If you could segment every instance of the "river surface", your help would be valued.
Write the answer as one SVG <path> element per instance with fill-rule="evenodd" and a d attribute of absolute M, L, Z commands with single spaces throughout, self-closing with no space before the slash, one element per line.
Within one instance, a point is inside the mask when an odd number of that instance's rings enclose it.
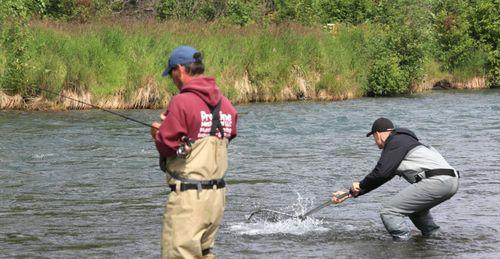
<path fill-rule="evenodd" d="M 435 91 L 408 97 L 388 98 L 367 98 L 337 102 L 305 102 L 239 105 L 239 136 L 230 144 L 230 167 L 226 179 L 229 184 L 226 211 L 214 249 L 219 258 L 411 258 L 415 257 L 454 258 L 500 258 L 500 90 L 478 91 Z M 98 110 L 57 112 L 0 112 L 0 258 L 158 258 L 160 253 L 160 235 L 163 209 L 168 194 L 163 174 L 157 167 L 157 153 L 150 138 L 148 128 Z M 456 196 L 431 210 L 442 232 L 435 238 L 423 239 L 414 227 L 412 240 L 405 242 L 394 242 L 386 232 L 378 215 L 382 202 L 409 184 L 398 177 L 368 194 L 321 210 L 305 221 L 296 220 L 247 222 L 246 217 L 255 209 L 266 208 L 293 213 L 300 213 L 328 199 L 333 191 L 347 188 L 352 181 L 361 180 L 375 165 L 380 152 L 371 139 L 365 137 L 373 120 L 381 116 L 389 117 L 396 125 L 411 128 L 424 143 L 434 145 L 452 165 L 462 172 L 460 188 Z M 149 122 L 158 119 L 159 110 L 131 110 L 122 112 L 139 120 Z"/>

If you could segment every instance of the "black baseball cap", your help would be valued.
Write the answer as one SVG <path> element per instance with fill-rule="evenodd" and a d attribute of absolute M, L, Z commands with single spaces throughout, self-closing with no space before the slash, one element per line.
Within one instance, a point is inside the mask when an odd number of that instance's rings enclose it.
<path fill-rule="evenodd" d="M 366 134 L 366 137 L 368 137 L 371 135 L 375 132 L 383 132 L 395 129 L 393 124 L 389 119 L 381 117 L 374 121 L 370 132 Z"/>

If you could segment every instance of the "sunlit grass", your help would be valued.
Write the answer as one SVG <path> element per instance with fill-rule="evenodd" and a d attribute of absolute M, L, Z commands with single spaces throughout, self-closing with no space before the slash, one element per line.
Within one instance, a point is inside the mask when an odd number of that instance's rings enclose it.
<path fill-rule="evenodd" d="M 31 76 L 32 84 L 45 86 L 55 90 L 68 89 L 76 91 L 87 91 L 96 96 L 106 96 L 118 94 L 128 96 L 145 84 L 147 78 L 157 80 L 169 94 L 174 94 L 176 90 L 169 81 L 159 76 L 166 63 L 168 53 L 177 46 L 182 44 L 193 45 L 204 53 L 207 73 L 216 77 L 223 92 L 233 100 L 240 100 L 239 92 L 234 83 L 247 75 L 252 85 L 256 88 L 259 95 L 271 95 L 270 100 L 276 99 L 285 87 L 294 88 L 297 72 L 315 87 L 318 75 L 329 74 L 328 78 L 337 75 L 345 79 L 341 82 L 330 82 L 323 80 L 322 85 L 329 93 L 336 94 L 339 83 L 343 84 L 342 88 L 359 87 L 364 58 L 357 49 L 361 47 L 360 41 L 364 30 L 343 28 L 334 33 L 322 31 L 321 28 L 309 28 L 297 25 L 285 25 L 263 28 L 256 26 L 240 27 L 214 24 L 209 26 L 196 23 L 159 23 L 152 21 L 134 22 L 130 21 L 108 22 L 99 24 L 77 25 L 48 22 L 34 22 L 31 27 L 34 39 L 31 46 L 33 70 Z"/>
<path fill-rule="evenodd" d="M 237 102 L 258 101 L 279 101 L 293 98 L 294 94 L 312 96 L 319 94 L 328 95 L 330 99 L 341 99 L 365 95 L 367 76 L 371 62 L 367 48 L 369 40 L 377 31 L 366 25 L 356 27 L 338 24 L 333 30 L 327 31 L 320 27 L 307 27 L 295 24 L 285 24 L 266 27 L 254 25 L 244 27 L 215 24 L 168 22 L 123 20 L 119 21 L 100 21 L 88 24 L 77 24 L 43 21 L 33 21 L 29 28 L 32 38 L 28 46 L 30 68 L 28 85 L 44 87 L 53 91 L 69 90 L 78 93 L 89 93 L 94 97 L 103 99 L 119 95 L 123 100 L 137 102 L 137 93 L 152 86 L 159 88 L 154 91 L 161 100 L 176 93 L 177 89 L 169 80 L 161 77 L 169 52 L 179 45 L 192 45 L 204 53 L 207 75 L 215 76 L 222 92 L 232 100 Z M 484 59 L 479 53 L 475 61 L 458 73 L 470 78 L 479 72 L 474 70 Z M 423 68 L 432 77 L 444 76 L 436 62 L 430 61 Z M 254 93 L 250 96 L 242 95 L 241 83 L 246 78 Z M 0 51 L 0 73 L 4 68 L 7 53 Z M 305 82 L 306 87 L 297 85 L 298 77 Z"/>

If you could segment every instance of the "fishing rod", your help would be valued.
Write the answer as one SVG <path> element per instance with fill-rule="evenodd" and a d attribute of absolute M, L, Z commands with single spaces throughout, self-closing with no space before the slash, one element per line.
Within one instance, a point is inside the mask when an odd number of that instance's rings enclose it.
<path fill-rule="evenodd" d="M 303 214 L 298 216 L 301 220 L 305 220 L 308 216 L 326 207 L 331 205 L 333 203 L 332 200 L 328 199 L 330 200 L 326 201 L 323 203 L 314 208 Z M 349 191 L 335 197 L 338 199 L 342 199 L 348 196 L 352 193 Z"/>
<path fill-rule="evenodd" d="M 112 111 L 108 109 L 103 108 L 93 104 L 85 102 L 82 101 L 56 92 L 38 87 L 35 87 L 42 91 L 55 95 L 83 104 L 112 114 L 126 119 L 143 125 L 151 128 L 158 129 L 158 128 L 151 125 L 122 114 L 117 112 Z"/>
<path fill-rule="evenodd" d="M 103 111 L 119 116 L 126 119 L 143 125 L 151 128 L 158 129 L 157 127 L 154 127 L 150 124 L 145 123 L 117 112 L 112 111 L 89 103 L 84 102 L 74 98 L 63 95 L 63 94 L 52 91 L 38 87 L 35 87 L 40 90 L 51 94 L 60 96 L 67 99 L 78 102 L 79 103 L 84 104 Z M 244 115 L 249 113 L 247 112 L 242 112 L 237 114 Z"/>

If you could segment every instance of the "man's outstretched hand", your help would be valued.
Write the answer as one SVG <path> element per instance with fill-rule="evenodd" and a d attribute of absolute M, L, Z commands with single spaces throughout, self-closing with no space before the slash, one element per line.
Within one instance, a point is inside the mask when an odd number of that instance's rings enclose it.
<path fill-rule="evenodd" d="M 359 182 L 353 182 L 351 187 L 350 190 L 350 194 L 355 197 L 357 197 L 361 191 L 360 184 Z"/>

